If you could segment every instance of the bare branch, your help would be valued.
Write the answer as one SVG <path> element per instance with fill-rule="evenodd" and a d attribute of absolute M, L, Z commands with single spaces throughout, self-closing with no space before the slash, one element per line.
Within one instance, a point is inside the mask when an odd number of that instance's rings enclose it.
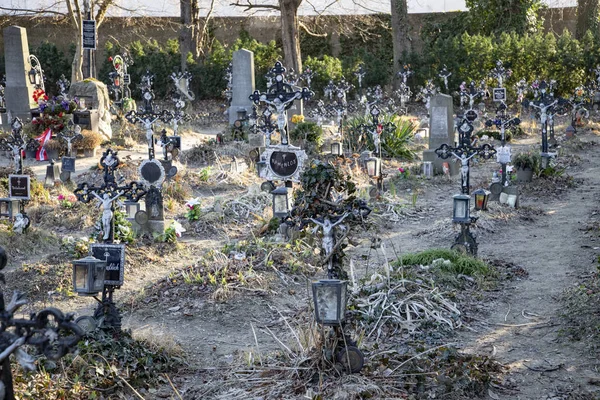
<path fill-rule="evenodd" d="M 114 2 L 114 0 L 104 0 L 101 4 L 96 15 L 97 27 L 100 27 L 105 18 L 106 13 L 108 9 Z"/>
<path fill-rule="evenodd" d="M 326 37 L 328 36 L 327 33 L 317 33 L 310 31 L 310 29 L 303 23 L 304 22 L 298 21 L 299 27 L 303 29 L 304 29 L 305 32 L 311 36 L 318 37 Z"/>
<path fill-rule="evenodd" d="M 66 13 L 60 13 L 62 12 L 55 11 L 48 9 L 33 10 L 31 9 L 22 9 L 3 7 L 0 6 L 0 10 L 2 10 L 11 11 L 16 13 L 37 14 L 44 14 L 44 13 L 62 16 L 64 17 Z"/>
<path fill-rule="evenodd" d="M 280 7 L 276 5 L 260 4 L 252 3 L 251 0 L 246 0 L 247 4 L 240 4 L 240 0 L 238 0 L 238 1 L 234 3 L 230 3 L 231 6 L 244 7 L 245 7 L 244 11 L 249 11 L 253 9 L 271 9 L 275 10 L 280 11 Z"/>
<path fill-rule="evenodd" d="M 69 15 L 72 17 L 73 22 L 74 26 L 78 29 L 80 28 L 79 21 L 78 17 L 76 16 L 71 3 L 71 0 L 66 0 L 67 7 Z"/>

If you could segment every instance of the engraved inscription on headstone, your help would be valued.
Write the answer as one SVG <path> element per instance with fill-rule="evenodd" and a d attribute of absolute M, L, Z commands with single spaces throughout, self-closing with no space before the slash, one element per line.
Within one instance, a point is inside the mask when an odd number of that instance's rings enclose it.
<path fill-rule="evenodd" d="M 298 167 L 298 158 L 294 152 L 274 151 L 271 156 L 269 160 L 270 166 L 273 172 L 282 178 L 292 176 L 296 171 Z"/>
<path fill-rule="evenodd" d="M 100 260 L 106 261 L 107 263 L 105 274 L 105 285 L 112 286 L 121 286 L 124 281 L 125 248 L 125 244 L 91 244 L 90 249 L 91 255 Z"/>
<path fill-rule="evenodd" d="M 439 137 L 448 138 L 448 115 L 447 117 L 448 109 L 445 107 L 435 107 L 435 106 L 431 108 L 431 120 L 430 135 Z"/>
<path fill-rule="evenodd" d="M 9 175 L 9 197 L 14 199 L 29 200 L 30 198 L 30 176 L 26 175 Z"/>
<path fill-rule="evenodd" d="M 62 171 L 69 172 L 75 172 L 75 162 L 76 158 L 74 157 L 69 157 L 66 156 L 62 157 L 62 163 L 61 168 L 62 166 Z"/>

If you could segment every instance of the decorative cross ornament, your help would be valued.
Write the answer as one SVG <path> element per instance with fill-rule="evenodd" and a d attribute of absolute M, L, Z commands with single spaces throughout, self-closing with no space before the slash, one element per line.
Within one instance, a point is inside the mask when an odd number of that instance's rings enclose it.
<path fill-rule="evenodd" d="M 357 69 L 358 70 L 354 71 L 354 75 L 357 77 L 359 88 L 360 89 L 362 90 L 362 81 L 365 75 L 366 75 L 366 71 L 364 68 L 364 64 L 360 64 Z"/>
<path fill-rule="evenodd" d="M 305 87 L 300 90 L 296 90 L 286 81 L 285 76 L 286 70 L 280 62 L 276 62 L 274 67 L 271 69 L 271 73 L 274 77 L 274 82 L 265 93 L 261 93 L 257 90 L 248 98 L 256 104 L 264 103 L 270 106 L 272 110 L 276 111 L 277 115 L 277 123 L 281 136 L 281 144 L 286 147 L 289 143 L 289 138 L 287 128 L 287 110 L 291 108 L 295 100 L 308 100 L 314 96 L 314 93 Z"/>
<path fill-rule="evenodd" d="M 300 78 L 305 82 L 306 82 L 308 88 L 310 88 L 311 87 L 312 79 L 316 74 L 316 72 L 311 70 L 308 66 L 300 76 Z"/>
<path fill-rule="evenodd" d="M 475 156 L 479 156 L 483 158 L 488 159 L 492 157 L 496 154 L 496 150 L 489 144 L 485 144 L 479 147 L 475 147 L 463 144 L 456 147 L 451 147 L 446 144 L 442 144 L 435 152 L 437 156 L 443 159 L 447 159 L 450 157 L 454 157 L 461 161 L 461 188 L 463 194 L 469 194 L 470 190 L 469 185 L 469 179 L 470 159 Z"/>
<path fill-rule="evenodd" d="M 447 67 L 444 63 L 443 69 L 439 72 L 438 76 L 443 79 L 443 81 L 445 86 L 446 92 L 449 92 L 448 85 L 448 78 L 453 74 L 449 71 L 448 71 Z"/>
<path fill-rule="evenodd" d="M 498 87 L 502 88 L 503 87 L 504 79 L 509 78 L 512 74 L 512 70 L 508 69 L 503 66 L 503 62 L 501 60 L 497 60 L 496 62 L 496 66 L 490 71 L 490 76 L 493 78 L 497 79 L 498 83 Z"/>
<path fill-rule="evenodd" d="M 5 151 L 10 151 L 15 168 L 15 174 L 22 174 L 23 172 L 22 152 L 26 150 L 34 151 L 39 147 L 39 142 L 35 139 L 27 137 L 22 131 L 23 125 L 21 121 L 18 117 L 12 118 L 11 126 L 12 132 L 8 137 L 0 139 L 0 150 Z"/>
<path fill-rule="evenodd" d="M 120 185 L 115 176 L 117 170 L 120 162 L 116 152 L 109 148 L 103 154 L 100 160 L 100 165 L 104 173 L 104 181 L 102 185 L 96 186 L 86 183 L 80 183 L 74 193 L 79 201 L 84 203 L 88 203 L 95 198 L 100 200 L 100 204 L 103 208 L 102 225 L 104 234 L 103 238 L 105 242 L 112 243 L 114 240 L 114 220 L 111 215 L 114 211 L 114 201 L 122 196 L 129 201 L 137 202 L 147 193 L 142 184 L 134 181 L 126 185 Z"/>
<path fill-rule="evenodd" d="M 70 157 L 72 156 L 72 142 L 74 141 L 83 139 L 83 135 L 81 133 L 81 128 L 79 125 L 75 125 L 72 121 L 68 121 L 67 129 L 61 131 L 58 135 L 59 138 L 65 140 L 67 143 L 67 156 Z"/>

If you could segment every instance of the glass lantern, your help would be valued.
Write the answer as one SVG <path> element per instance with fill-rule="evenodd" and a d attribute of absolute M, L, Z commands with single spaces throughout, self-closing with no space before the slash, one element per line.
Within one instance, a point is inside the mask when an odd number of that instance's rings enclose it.
<path fill-rule="evenodd" d="M 470 195 L 459 194 L 453 196 L 453 223 L 471 223 L 470 214 Z"/>
<path fill-rule="evenodd" d="M 10 219 L 14 218 L 12 217 L 19 212 L 19 201 L 11 198 L 0 198 L 0 217 L 5 217 Z"/>
<path fill-rule="evenodd" d="M 89 256 L 73 262 L 73 283 L 74 291 L 81 296 L 92 296 L 97 294 L 103 290 L 105 277 L 106 261 L 99 260 L 92 256 Z"/>
<path fill-rule="evenodd" d="M 378 177 L 380 176 L 381 164 L 380 159 L 376 157 L 369 157 L 371 158 L 367 158 L 365 162 L 367 171 L 369 177 Z"/>
<path fill-rule="evenodd" d="M 331 145 L 331 154 L 337 156 L 341 156 L 342 154 L 342 143 L 338 142 L 332 142 Z"/>
<path fill-rule="evenodd" d="M 478 189 L 473 192 L 474 198 L 475 200 L 474 209 L 478 211 L 482 211 L 480 210 L 486 211 L 487 209 L 488 202 L 491 192 L 487 190 L 483 189 Z"/>
<path fill-rule="evenodd" d="M 266 175 L 267 165 L 266 161 L 262 160 L 256 163 L 257 173 L 259 177 L 265 177 Z"/>
<path fill-rule="evenodd" d="M 344 321 L 347 297 L 347 282 L 336 279 L 327 279 L 312 283 L 313 300 L 314 304 L 316 322 L 325 325 L 339 326 Z"/>
<path fill-rule="evenodd" d="M 30 84 L 34 85 L 35 86 L 39 86 L 40 84 L 40 77 L 37 70 L 33 67 L 29 70 L 28 76 Z"/>
<path fill-rule="evenodd" d="M 283 218 L 287 216 L 289 212 L 290 206 L 290 192 L 286 186 L 281 186 L 272 191 L 271 193 L 273 196 L 273 215 L 276 217 Z"/>

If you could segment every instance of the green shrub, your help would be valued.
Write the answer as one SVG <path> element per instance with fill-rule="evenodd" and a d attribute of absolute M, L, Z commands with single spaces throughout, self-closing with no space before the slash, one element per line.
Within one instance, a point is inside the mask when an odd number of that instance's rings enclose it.
<path fill-rule="evenodd" d="M 302 140 L 313 145 L 318 149 L 323 145 L 323 129 L 314 122 L 302 122 L 297 124 L 290 134 L 290 138 L 295 141 Z"/>
<path fill-rule="evenodd" d="M 540 156 L 536 154 L 529 152 L 518 153 L 512 160 L 512 163 L 515 168 L 520 169 L 531 169 L 535 174 L 539 172 L 541 160 L 540 162 Z"/>
<path fill-rule="evenodd" d="M 52 95 L 59 95 L 59 89 L 56 83 L 62 74 L 70 81 L 71 75 L 71 67 L 73 55 L 65 55 L 64 52 L 60 51 L 55 44 L 44 41 L 35 49 L 31 50 L 31 53 L 35 55 L 39 60 L 46 79 L 45 85 L 46 91 Z"/>
<path fill-rule="evenodd" d="M 487 275 L 491 272 L 489 266 L 483 261 L 468 255 L 457 252 L 453 250 L 445 249 L 430 249 L 422 252 L 405 254 L 393 264 L 395 265 L 414 266 L 424 265 L 429 266 L 433 264 L 435 260 L 447 260 L 447 262 L 434 263 L 443 271 L 456 274 L 462 274 L 470 276 L 479 275 Z"/>
<path fill-rule="evenodd" d="M 311 89 L 315 92 L 317 96 L 322 97 L 323 95 L 323 89 L 331 79 L 335 82 L 342 78 L 343 75 L 342 70 L 342 62 L 337 58 L 326 55 L 319 58 L 314 58 L 309 56 L 303 64 L 304 68 L 309 68 L 317 74 L 312 78 Z"/>

